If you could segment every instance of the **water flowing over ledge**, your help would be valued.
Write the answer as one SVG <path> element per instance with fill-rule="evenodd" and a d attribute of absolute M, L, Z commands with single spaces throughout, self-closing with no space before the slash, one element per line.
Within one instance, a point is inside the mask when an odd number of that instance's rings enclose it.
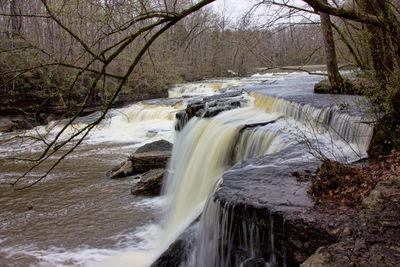
<path fill-rule="evenodd" d="M 315 107 L 309 104 L 303 104 L 276 97 L 254 93 L 250 94 L 255 98 L 255 106 L 268 112 L 277 112 L 282 114 L 287 118 L 291 118 L 306 124 L 311 128 L 315 128 L 316 131 L 327 131 L 331 133 L 334 140 L 341 139 L 348 143 L 352 143 L 356 145 L 355 149 L 361 152 L 365 152 L 367 150 L 372 137 L 373 128 L 370 124 L 364 123 L 365 119 L 360 116 L 353 116 L 341 111 L 337 105 L 333 105 L 321 108 Z"/>
<path fill-rule="evenodd" d="M 196 245 L 191 247 L 189 254 L 181 257 L 184 266 L 296 266 L 303 261 L 319 247 L 333 242 L 335 238 L 329 230 L 321 226 L 323 220 L 328 225 L 334 218 L 321 217 L 317 214 L 308 213 L 308 208 L 314 205 L 307 194 L 307 183 L 298 182 L 295 177 L 290 175 L 291 171 L 315 170 L 319 164 L 318 160 L 310 154 L 310 144 L 317 143 L 318 153 L 344 161 L 352 161 L 365 156 L 372 134 L 373 128 L 362 121 L 362 117 L 348 114 L 336 106 L 317 107 L 272 96 L 252 93 L 253 100 L 250 104 L 252 110 L 269 114 L 274 114 L 275 118 L 271 123 L 260 123 L 249 129 L 244 126 L 235 129 L 239 136 L 234 143 L 232 138 L 223 138 L 229 142 L 218 142 L 219 135 L 211 136 L 210 140 L 196 143 L 197 138 L 188 138 L 211 155 L 218 155 L 219 159 L 227 159 L 226 155 L 222 156 L 215 151 L 241 150 L 232 160 L 233 168 L 228 169 L 228 164 L 224 163 L 226 171 L 212 179 L 213 183 L 206 187 L 210 193 L 201 218 Z M 198 132 L 194 129 L 203 123 L 212 124 L 222 116 L 235 121 L 235 114 L 245 114 L 248 119 L 240 122 L 244 125 L 251 125 L 252 114 L 247 114 L 244 107 L 207 120 L 194 118 L 184 127 L 180 138 L 184 139 L 189 137 L 187 132 Z M 205 175 L 194 179 L 203 182 L 208 176 L 204 172 L 208 166 L 215 170 L 215 165 L 203 160 L 209 158 L 205 153 L 198 163 L 202 167 L 194 172 L 188 172 L 182 179 L 189 179 L 200 172 Z M 278 146 L 266 138 L 259 136 L 264 130 L 283 140 Z M 181 190 L 185 181 L 178 181 L 171 193 Z M 270 149 L 263 153 L 255 149 L 262 144 Z M 212 194 L 212 189 L 219 179 L 222 174 L 222 181 Z M 187 202 L 193 194 L 189 193 L 187 197 L 174 203 Z M 160 260 L 154 266 L 169 266 L 169 264 Z M 213 126 L 222 136 L 224 131 Z M 202 206 L 205 202 L 205 194 L 202 198 Z M 198 190 L 200 184 L 192 188 Z M 176 170 L 172 164 L 171 171 Z M 246 149 L 253 151 L 247 154 Z M 246 148 L 242 149 L 244 143 Z M 217 150 L 212 149 L 217 146 Z"/>
<path fill-rule="evenodd" d="M 316 169 L 319 163 L 314 157 L 309 157 L 304 154 L 309 148 L 300 142 L 291 144 L 287 148 L 274 154 L 246 160 L 236 165 L 230 170 L 223 174 L 222 183 L 210 198 L 201 220 L 198 238 L 197 253 L 190 266 L 297 266 L 301 263 L 319 247 L 334 242 L 337 234 L 333 228 L 335 217 L 323 215 L 308 210 L 313 204 L 307 193 L 307 183 L 297 182 L 290 172 Z M 344 145 L 351 148 L 346 152 L 364 155 L 372 136 L 373 128 L 369 125 L 362 122 L 362 116 L 352 116 L 341 111 L 335 106 L 323 108 L 317 108 L 310 105 L 298 103 L 275 97 L 262 95 L 253 93 L 255 107 L 270 112 L 276 112 L 283 115 L 288 119 L 292 119 L 313 128 L 312 135 L 329 134 L 332 143 L 342 141 Z"/>
<path fill-rule="evenodd" d="M 6 256 L 11 250 L 28 262 L 41 263 L 82 265 L 91 260 L 99 261 L 130 247 L 133 251 L 109 260 L 106 266 L 148 266 L 194 221 L 187 236 L 192 246 L 175 246 L 184 257 L 175 263 L 190 266 L 244 266 L 298 264 L 318 246 L 314 240 L 328 241 L 331 237 L 328 230 L 316 226 L 316 216 L 307 214 L 307 210 L 312 204 L 306 193 L 307 184 L 298 182 L 288 173 L 292 171 L 313 170 L 318 166 L 318 160 L 308 152 L 313 149 L 329 157 L 344 161 L 352 161 L 364 156 L 372 128 L 360 122 L 361 115 L 347 110 L 347 104 L 334 106 L 328 96 L 314 96 L 302 81 L 312 84 L 311 77 L 297 74 L 274 75 L 260 75 L 240 80 L 228 80 L 181 85 L 178 93 L 184 97 L 144 101 L 121 109 L 111 110 L 107 117 L 89 137 L 87 141 L 60 171 L 51 176 L 39 189 L 30 191 L 25 198 L 34 201 L 35 209 L 13 215 L 12 202 L 4 200 L 6 226 L 4 232 L 18 231 L 26 215 L 38 220 L 40 230 L 30 231 L 25 236 L 41 251 L 32 248 L 16 249 L 12 244 L 23 242 L 17 238 L 0 239 L 5 249 L 0 250 Z M 172 141 L 175 135 L 173 158 L 170 164 L 168 181 L 164 190 L 167 196 L 149 201 L 129 197 L 129 188 L 135 181 L 131 177 L 111 182 L 103 178 L 104 173 L 141 145 L 161 139 Z M 182 123 L 180 132 L 174 132 L 175 118 L 191 103 L 203 103 L 199 110 L 193 110 L 194 117 Z M 5 153 L 22 154 L 27 152 L 38 153 L 42 147 L 25 143 L 21 145 L 13 143 L 0 148 Z M 79 119 L 67 132 L 73 132 L 94 120 L 99 114 L 95 113 Z M 102 244 L 98 247 L 98 235 L 90 233 L 88 226 L 75 224 L 78 219 L 103 230 Z M 44 214 L 43 196 L 49 201 L 59 197 L 58 206 L 48 208 L 51 212 Z M 159 224 L 152 224 L 162 210 L 167 210 Z M 85 158 L 85 166 L 91 165 L 83 174 L 77 171 Z M 57 131 L 63 121 L 47 125 Z M 43 231 L 55 238 L 41 239 Z M 54 225 L 68 225 L 63 232 Z M 46 127 L 38 127 L 39 132 L 46 132 Z M 98 221 L 105 209 L 107 216 Z M 65 217 L 55 216 L 61 211 L 65 213 Z M 46 227 L 41 227 L 39 222 L 45 222 Z M 176 266 L 170 264 L 154 266 Z M 73 192 L 80 192 L 78 198 Z M 88 244 L 82 247 L 74 244 Z"/>

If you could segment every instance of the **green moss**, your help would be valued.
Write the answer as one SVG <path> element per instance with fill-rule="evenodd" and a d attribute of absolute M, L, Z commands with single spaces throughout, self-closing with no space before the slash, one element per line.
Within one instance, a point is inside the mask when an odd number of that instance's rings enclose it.
<path fill-rule="evenodd" d="M 359 78 L 352 80 L 345 78 L 344 77 L 343 82 L 343 87 L 339 90 L 334 90 L 327 79 L 315 84 L 314 88 L 314 92 L 316 93 L 323 94 L 335 94 L 356 95 L 363 95 L 367 94 L 368 90 L 369 92 L 373 86 L 373 85 L 369 80 L 365 79 Z"/>
<path fill-rule="evenodd" d="M 368 151 L 369 157 L 376 158 L 382 155 L 386 155 L 390 153 L 394 149 L 400 149 L 400 122 L 399 118 L 395 116 L 391 113 L 390 113 L 380 119 L 374 129 L 374 133 Z"/>

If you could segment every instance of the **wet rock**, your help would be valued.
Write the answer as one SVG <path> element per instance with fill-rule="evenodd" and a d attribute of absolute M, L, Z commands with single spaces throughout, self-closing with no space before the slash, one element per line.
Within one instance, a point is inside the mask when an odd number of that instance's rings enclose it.
<path fill-rule="evenodd" d="M 249 258 L 251 259 L 246 259 L 246 260 L 242 262 L 240 266 L 245 267 L 263 267 L 268 266 L 266 261 L 262 258 L 258 258 L 254 259 L 255 258 Z"/>
<path fill-rule="evenodd" d="M 188 104 L 185 110 L 181 111 L 176 114 L 177 122 L 175 129 L 179 131 L 186 125 L 187 121 L 194 117 L 202 117 L 206 118 L 213 117 L 224 111 L 225 111 L 237 108 L 247 101 L 242 95 L 242 91 L 235 91 L 207 97 L 201 98 L 203 99 L 193 101 L 193 102 Z"/>
<path fill-rule="evenodd" d="M 159 257 L 150 267 L 168 267 L 189 266 L 194 265 L 189 263 L 186 261 L 190 261 L 190 256 L 194 249 L 194 243 L 195 238 L 198 228 L 198 220 L 196 220 L 178 237 L 176 241 L 171 244 L 165 252 L 161 255 Z"/>
<path fill-rule="evenodd" d="M 151 152 L 158 151 L 172 151 L 172 147 L 173 147 L 172 143 L 169 142 L 165 140 L 159 140 L 154 142 L 146 144 L 141 147 L 137 149 L 135 153 Z"/>
<path fill-rule="evenodd" d="M 124 177 L 131 175 L 133 172 L 133 166 L 131 161 L 129 160 L 127 160 L 116 166 L 110 171 L 106 174 L 107 177 L 112 179 Z"/>
<path fill-rule="evenodd" d="M 185 250 L 185 243 L 183 240 L 179 239 L 178 240 L 171 244 L 168 248 L 151 266 L 152 267 L 179 267 L 183 259 L 182 258 L 183 253 L 181 252 Z"/>
<path fill-rule="evenodd" d="M 151 152 L 135 153 L 131 155 L 130 155 L 129 159 L 132 163 L 132 174 L 138 174 L 146 172 L 152 169 L 163 168 L 165 168 L 171 156 L 171 152 L 169 151 L 162 151 L 158 152 Z"/>
<path fill-rule="evenodd" d="M 265 260 L 271 266 L 297 266 L 303 262 L 321 246 L 327 246 L 336 242 L 343 233 L 355 213 L 342 207 L 333 206 L 328 208 L 324 206 L 314 208 L 314 203 L 307 193 L 309 182 L 299 182 L 296 177 L 291 174 L 295 170 L 299 172 L 309 172 L 309 170 L 316 170 L 319 164 L 318 160 L 305 162 L 288 160 L 288 158 L 299 159 L 304 148 L 297 146 L 289 147 L 275 154 L 263 156 L 256 159 L 248 159 L 238 164 L 232 169 L 224 173 L 223 180 L 219 190 L 214 194 L 214 198 L 219 204 L 224 213 L 223 218 L 234 218 L 225 225 L 226 229 L 230 229 L 229 236 L 232 240 L 226 240 L 224 250 L 228 255 L 223 256 L 231 260 L 230 265 L 234 266 L 240 264 L 239 259 L 250 258 L 254 255 Z M 253 245 L 247 245 L 249 238 L 253 239 Z M 330 212 L 323 212 L 327 208 Z"/>
<path fill-rule="evenodd" d="M 186 110 L 182 110 L 184 111 L 179 111 L 176 115 L 177 122 L 175 126 L 175 129 L 179 131 L 183 129 L 184 125 L 185 126 L 189 119 L 188 114 L 187 115 Z"/>
<path fill-rule="evenodd" d="M 163 180 L 165 175 L 165 169 L 153 169 L 142 175 L 141 179 L 132 187 L 131 192 L 134 195 L 145 195 L 156 196 L 160 195 L 161 189 L 163 184 Z"/>
<path fill-rule="evenodd" d="M 128 159 L 115 167 L 110 171 L 106 173 L 106 177 L 111 178 L 117 178 L 129 176 L 136 174 L 141 174 L 149 171 L 153 169 L 166 168 L 168 162 L 171 156 L 172 144 L 164 140 L 160 140 L 155 142 L 147 144 L 137 149 L 135 153 L 131 154 Z"/>

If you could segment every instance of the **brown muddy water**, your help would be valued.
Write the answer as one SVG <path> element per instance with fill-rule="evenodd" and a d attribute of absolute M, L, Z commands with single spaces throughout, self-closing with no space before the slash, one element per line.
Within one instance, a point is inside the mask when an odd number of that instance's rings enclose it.
<path fill-rule="evenodd" d="M 130 195 L 130 188 L 136 181 L 131 178 L 112 180 L 105 178 L 105 172 L 123 160 L 132 149 L 130 145 L 122 144 L 106 145 L 81 146 L 74 155 L 68 158 L 43 182 L 29 189 L 16 192 L 8 187 L 0 186 L 0 266 L 30 266 L 79 265 L 92 260 L 99 260 L 128 247 L 140 247 L 143 240 L 137 233 L 141 226 L 154 222 L 161 209 L 161 199 L 149 199 Z M 1 176 L 6 178 L 20 174 L 25 171 L 26 163 L 9 161 L 3 161 L 0 168 Z M 40 169 L 32 175 L 39 175 Z"/>

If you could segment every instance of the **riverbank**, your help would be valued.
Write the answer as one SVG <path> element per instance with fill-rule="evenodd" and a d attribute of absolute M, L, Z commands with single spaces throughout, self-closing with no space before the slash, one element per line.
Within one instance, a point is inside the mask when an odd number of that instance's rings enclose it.
<path fill-rule="evenodd" d="M 75 93 L 68 97 L 68 99 L 64 99 L 62 95 L 66 94 L 65 90 L 56 90 L 58 85 L 52 85 L 47 90 L 55 90 L 51 93 L 44 92 L 42 83 L 47 82 L 43 79 L 39 79 L 35 85 L 31 81 L 27 80 L 19 84 L 13 85 L 14 89 L 6 86 L 0 88 L 0 131 L 8 132 L 17 130 L 30 129 L 37 126 L 47 124 L 51 121 L 67 118 L 72 116 L 79 111 L 81 104 L 84 100 L 85 95 Z M 117 108 L 144 100 L 168 97 L 168 88 L 156 89 L 149 87 L 138 88 L 127 86 L 120 94 L 112 106 Z M 97 97 L 89 98 L 86 106 L 82 111 L 81 116 L 85 116 L 96 111 L 102 111 L 108 98 Z M 106 89 L 112 91 L 112 88 Z"/>
<path fill-rule="evenodd" d="M 321 247 L 308 259 L 301 265 L 305 267 L 322 266 L 397 266 L 400 259 L 400 176 L 400 152 L 394 150 L 390 155 L 374 160 L 359 170 L 357 174 L 349 175 L 345 177 L 350 185 L 345 185 L 339 188 L 340 192 L 334 192 L 327 190 L 322 198 L 318 198 L 316 209 L 321 209 L 324 214 L 331 213 L 333 208 L 339 210 L 345 207 L 352 210 L 353 216 L 347 219 L 347 225 L 343 232 L 339 234 L 336 242 Z M 360 186 L 351 186 L 353 180 L 358 180 Z"/>

